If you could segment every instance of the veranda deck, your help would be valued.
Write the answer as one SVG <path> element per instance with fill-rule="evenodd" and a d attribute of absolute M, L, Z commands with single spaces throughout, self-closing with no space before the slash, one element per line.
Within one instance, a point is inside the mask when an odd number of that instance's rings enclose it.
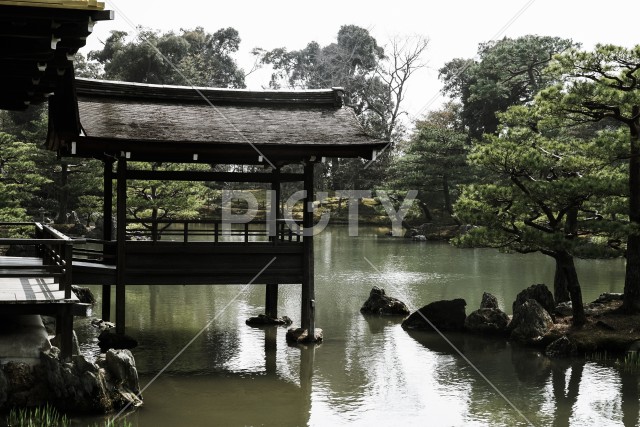
<path fill-rule="evenodd" d="M 31 257 L 18 257 L 0 256 L 0 315 L 24 315 L 37 314 L 57 317 L 56 325 L 57 333 L 61 335 L 63 357 L 71 356 L 73 323 L 73 316 L 87 316 L 90 311 L 90 305 L 81 303 L 75 294 L 71 293 L 70 298 L 65 298 L 65 291 L 58 281 L 59 274 L 54 272 L 53 268 L 44 264 L 42 259 Z"/>

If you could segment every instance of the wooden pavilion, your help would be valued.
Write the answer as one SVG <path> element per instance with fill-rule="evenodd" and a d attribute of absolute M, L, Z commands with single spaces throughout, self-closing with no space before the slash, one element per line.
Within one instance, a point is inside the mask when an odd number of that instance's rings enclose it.
<path fill-rule="evenodd" d="M 70 356 L 73 312 L 67 305 L 78 305 L 70 293 L 70 284 L 103 284 L 103 318 L 110 318 L 111 287 L 115 286 L 117 333 L 125 332 L 125 285 L 200 284 L 266 284 L 266 314 L 276 318 L 278 284 L 293 283 L 302 285 L 301 326 L 314 336 L 314 283 L 313 236 L 296 234 L 283 229 L 263 239 L 251 239 L 247 227 L 241 241 L 222 241 L 218 223 L 210 223 L 214 231 L 206 241 L 189 241 L 189 222 L 183 221 L 184 238 L 180 241 L 157 240 L 135 241 L 127 236 L 127 179 L 267 183 L 275 190 L 277 207 L 283 182 L 302 182 L 306 193 L 302 228 L 309 231 L 313 225 L 312 209 L 314 165 L 327 157 L 360 157 L 371 160 L 386 144 L 367 136 L 359 125 L 352 110 L 343 106 L 342 89 L 302 91 L 255 91 L 167 86 L 75 79 L 72 56 L 83 46 L 96 21 L 113 19 L 113 12 L 104 9 L 104 4 L 93 0 L 0 0 L 0 109 L 18 110 L 49 100 L 49 119 L 48 148 L 63 156 L 100 159 L 104 165 L 104 235 L 98 240 L 84 239 L 100 249 L 79 249 L 74 241 L 47 227 L 38 224 L 51 238 L 36 237 L 31 243 L 51 259 L 35 259 L 7 270 L 6 278 L 58 275 L 64 298 L 48 299 L 33 309 L 41 311 L 51 309 L 62 319 L 63 353 Z M 263 165 L 262 172 L 241 173 L 225 172 L 161 172 L 136 169 L 137 162 Z M 114 179 L 117 198 L 117 234 L 112 236 L 112 200 Z M 302 172 L 286 173 L 280 168 L 293 164 L 302 165 Z M 72 245 L 75 254 L 82 253 L 81 260 L 71 254 Z"/>
<path fill-rule="evenodd" d="M 266 284 L 266 314 L 276 318 L 278 283 L 296 283 L 302 285 L 301 326 L 314 336 L 314 285 L 313 236 L 309 233 L 292 237 L 292 233 L 283 229 L 266 239 L 251 240 L 247 229 L 243 241 L 221 241 L 218 223 L 208 241 L 189 241 L 187 221 L 183 222 L 184 238 L 179 241 L 135 241 L 127 237 L 127 180 L 209 181 L 270 184 L 276 195 L 275 206 L 280 206 L 281 183 L 301 181 L 306 192 L 302 229 L 311 230 L 313 223 L 314 164 L 327 157 L 362 157 L 371 160 L 386 144 L 365 134 L 351 109 L 344 107 L 342 89 L 295 91 L 259 91 L 200 88 L 75 79 L 74 92 L 77 102 L 57 102 L 57 94 L 51 98 L 49 148 L 64 156 L 100 159 L 104 165 L 104 233 L 101 252 L 93 262 L 74 262 L 73 283 L 102 283 L 104 302 L 110 301 L 112 284 L 116 289 L 116 325 L 118 332 L 125 332 L 125 285 L 198 284 Z M 136 168 L 137 162 L 151 162 L 262 165 L 263 172 L 242 173 L 238 172 L 150 171 Z M 114 178 L 117 197 L 117 236 L 111 236 L 112 200 Z M 302 173 L 281 173 L 281 167 L 291 164 L 303 164 Z M 103 303 L 103 318 L 109 318 L 109 303 Z"/>

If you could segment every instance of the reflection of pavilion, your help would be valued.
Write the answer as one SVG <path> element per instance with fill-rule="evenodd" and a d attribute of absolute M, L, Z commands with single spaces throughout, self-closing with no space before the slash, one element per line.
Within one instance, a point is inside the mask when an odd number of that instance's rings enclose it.
<path fill-rule="evenodd" d="M 247 345 L 253 346 L 249 357 L 241 356 L 242 360 L 234 360 L 239 353 L 225 350 L 221 355 L 210 355 L 199 362 L 210 363 L 215 359 L 216 366 L 206 372 L 201 372 L 201 366 L 190 366 L 196 361 L 189 356 L 185 370 L 171 371 L 161 377 L 145 391 L 145 406 L 151 410 L 133 414 L 132 419 L 138 419 L 141 425 L 257 425 L 278 426 L 285 425 L 300 426 L 309 425 L 312 394 L 312 380 L 315 346 L 301 347 L 299 357 L 297 349 L 287 349 L 284 340 L 277 338 L 278 327 L 272 327 L 252 329 Z M 243 349 L 243 344 L 228 342 L 243 339 L 232 333 L 212 334 L 199 341 L 209 341 L 207 347 L 194 349 L 198 353 L 217 347 Z M 290 350 L 295 361 L 287 372 L 282 371 L 283 365 L 292 362 L 282 354 Z M 136 360 L 144 364 L 146 355 L 138 350 Z M 157 365 L 152 365 L 149 374 L 157 372 Z M 140 382 L 144 384 L 149 378 L 143 375 Z M 255 363 L 261 357 L 261 365 Z M 165 405 L 168 400 L 171 404 Z"/>

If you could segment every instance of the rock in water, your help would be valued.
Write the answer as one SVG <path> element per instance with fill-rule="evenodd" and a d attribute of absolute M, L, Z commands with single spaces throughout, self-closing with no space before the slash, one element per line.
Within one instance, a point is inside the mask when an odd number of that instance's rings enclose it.
<path fill-rule="evenodd" d="M 321 342 L 323 339 L 323 331 L 319 328 L 315 328 L 315 337 L 310 337 L 307 329 L 299 328 L 290 328 L 286 334 L 286 342 L 294 344 L 300 343 Z"/>
<path fill-rule="evenodd" d="M 481 309 L 499 309 L 498 302 L 497 298 L 493 295 L 487 292 L 483 292 L 482 298 L 480 306 Z"/>
<path fill-rule="evenodd" d="M 445 300 L 433 302 L 412 313 L 408 318 L 403 321 L 402 326 L 405 329 L 412 329 L 433 330 L 432 326 L 425 320 L 425 316 L 439 331 L 463 331 L 466 315 L 465 311 L 466 303 L 465 299 L 455 299 L 453 300 Z"/>
<path fill-rule="evenodd" d="M 250 326 L 265 326 L 274 325 L 278 326 L 283 325 L 287 326 L 292 324 L 292 320 L 287 316 L 275 318 L 270 317 L 264 314 L 260 314 L 256 317 L 252 317 L 246 320 L 245 323 Z"/>
<path fill-rule="evenodd" d="M 552 315 L 555 311 L 556 304 L 553 295 L 544 284 L 537 284 L 529 287 L 521 292 L 517 295 L 512 307 L 512 310 L 515 315 L 517 306 L 524 304 L 527 300 L 532 299 L 536 300 L 547 312 L 548 314 Z"/>
<path fill-rule="evenodd" d="M 540 303 L 534 299 L 529 299 L 522 304 L 517 306 L 514 312 L 513 318 L 510 325 L 511 333 L 511 338 L 517 341 L 525 343 L 534 343 L 547 333 L 553 324 L 551 317 L 548 312 L 544 309 Z"/>
<path fill-rule="evenodd" d="M 548 345 L 545 350 L 545 354 L 549 357 L 553 357 L 557 358 L 564 357 L 568 357 L 572 355 L 576 352 L 577 346 L 566 336 L 562 336 Z"/>
<path fill-rule="evenodd" d="M 119 350 L 109 349 L 106 354 L 106 364 L 116 384 L 121 385 L 131 392 L 135 393 L 139 393 L 139 385 L 137 369 L 133 355 L 130 350 Z"/>
<path fill-rule="evenodd" d="M 405 303 L 397 299 L 386 295 L 384 289 L 374 286 L 370 292 L 369 298 L 364 303 L 360 310 L 364 314 L 370 314 L 390 316 L 401 316 L 408 315 L 410 312 Z"/>
<path fill-rule="evenodd" d="M 471 313 L 465 320 L 464 325 L 467 330 L 474 333 L 487 334 L 506 334 L 509 321 L 508 315 L 502 311 L 496 308 L 482 308 Z"/>
<path fill-rule="evenodd" d="M 135 339 L 125 334 L 112 333 L 110 328 L 102 331 L 98 337 L 99 343 L 100 348 L 104 350 L 111 349 L 130 349 L 136 347 L 138 343 Z"/>

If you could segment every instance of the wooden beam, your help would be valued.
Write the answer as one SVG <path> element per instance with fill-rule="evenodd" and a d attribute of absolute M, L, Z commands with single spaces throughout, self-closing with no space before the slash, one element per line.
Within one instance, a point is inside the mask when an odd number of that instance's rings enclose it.
<path fill-rule="evenodd" d="M 116 280 L 116 333 L 120 334 L 124 334 L 125 330 L 125 268 L 126 252 L 125 254 L 126 242 L 126 192 L 127 188 L 126 177 L 126 172 L 127 162 L 125 158 L 119 158 L 117 170 L 117 257 Z"/>
<path fill-rule="evenodd" d="M 313 237 L 311 233 L 313 225 L 313 211 L 312 206 L 314 187 L 314 163 L 306 162 L 304 169 L 304 189 L 307 195 L 304 199 L 303 220 L 304 233 L 303 244 L 303 276 L 301 310 L 301 327 L 308 330 L 309 339 L 313 341 L 315 338 L 315 302 L 314 277 L 314 258 Z"/>
<path fill-rule="evenodd" d="M 139 170 L 128 170 L 126 173 L 126 179 L 146 180 L 194 181 L 243 182 L 270 183 L 274 182 L 274 177 L 273 173 L 250 173 L 228 172 L 181 171 L 161 171 Z M 279 182 L 298 182 L 304 180 L 304 174 L 292 173 L 278 173 Z"/>

